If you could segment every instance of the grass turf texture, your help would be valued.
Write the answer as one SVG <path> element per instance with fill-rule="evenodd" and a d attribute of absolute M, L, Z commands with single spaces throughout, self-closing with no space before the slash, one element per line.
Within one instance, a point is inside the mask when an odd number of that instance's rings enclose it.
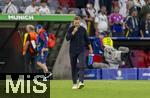
<path fill-rule="evenodd" d="M 70 80 L 54 80 L 50 81 L 50 98 L 150 98 L 150 81 L 144 81 L 138 80 L 140 81 L 132 80 L 134 81 L 122 80 L 86 80 L 85 83 L 85 87 L 82 89 L 73 90 L 71 89 L 72 85 L 72 81 Z"/>

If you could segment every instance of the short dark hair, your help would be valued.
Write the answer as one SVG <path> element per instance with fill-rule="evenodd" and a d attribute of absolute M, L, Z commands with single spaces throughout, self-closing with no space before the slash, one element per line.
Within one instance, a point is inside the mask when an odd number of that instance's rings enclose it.
<path fill-rule="evenodd" d="M 78 16 L 75 16 L 74 20 L 80 20 L 82 19 Z"/>
<path fill-rule="evenodd" d="M 47 0 L 41 0 L 40 3 L 47 3 L 49 1 Z"/>
<path fill-rule="evenodd" d="M 131 15 L 134 11 L 138 11 L 136 6 L 135 6 L 131 8 L 130 9 L 130 13 Z"/>

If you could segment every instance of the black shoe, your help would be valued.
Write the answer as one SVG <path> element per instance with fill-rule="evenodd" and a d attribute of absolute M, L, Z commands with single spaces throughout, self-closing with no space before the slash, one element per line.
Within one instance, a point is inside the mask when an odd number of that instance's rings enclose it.
<path fill-rule="evenodd" d="M 52 74 L 50 71 L 49 73 L 45 74 L 45 77 L 48 78 L 46 79 L 51 78 Z"/>

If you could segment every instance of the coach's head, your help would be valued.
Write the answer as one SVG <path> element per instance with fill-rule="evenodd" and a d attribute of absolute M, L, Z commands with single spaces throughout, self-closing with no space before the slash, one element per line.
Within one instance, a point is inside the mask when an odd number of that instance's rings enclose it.
<path fill-rule="evenodd" d="M 79 27 L 80 26 L 80 22 L 81 18 L 78 16 L 77 15 L 74 19 L 73 24 L 75 27 Z"/>

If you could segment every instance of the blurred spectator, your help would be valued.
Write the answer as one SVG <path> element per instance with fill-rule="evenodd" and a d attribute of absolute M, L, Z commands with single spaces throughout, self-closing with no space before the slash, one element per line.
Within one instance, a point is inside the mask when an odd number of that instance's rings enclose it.
<path fill-rule="evenodd" d="M 36 0 L 32 0 L 32 4 L 27 7 L 25 11 L 25 14 L 36 14 L 38 11 L 38 7 L 36 5 Z"/>
<path fill-rule="evenodd" d="M 58 7 L 55 13 L 56 14 L 63 14 L 63 11 L 61 7 Z"/>
<path fill-rule="evenodd" d="M 107 3 L 110 3 L 106 1 L 109 1 L 109 0 L 88 0 L 88 3 L 90 3 L 94 5 L 94 8 L 96 12 L 95 13 L 98 14 L 99 11 L 100 11 L 100 9 L 102 6 L 107 6 Z M 107 7 L 106 7 L 107 10 Z M 107 2 L 107 3 L 106 3 Z"/>
<path fill-rule="evenodd" d="M 123 21 L 124 19 L 122 15 L 120 14 L 119 13 L 119 7 L 117 7 L 114 9 L 114 13 L 112 13 L 109 17 L 109 22 L 111 26 L 112 36 L 115 37 L 123 37 Z"/>
<path fill-rule="evenodd" d="M 131 11 L 131 15 L 128 16 L 125 23 L 126 23 L 127 32 L 126 33 L 126 37 L 139 37 L 140 36 L 139 31 L 139 22 L 137 10 L 134 8 L 132 8 Z"/>
<path fill-rule="evenodd" d="M 39 13 L 42 14 L 51 14 L 49 7 L 47 5 L 47 0 L 41 0 L 40 8 L 39 9 Z"/>
<path fill-rule="evenodd" d="M 131 59 L 132 63 L 135 67 L 140 68 L 150 68 L 150 49 L 148 48 L 143 49 L 145 50 L 131 50 L 131 56 L 132 54 Z"/>
<path fill-rule="evenodd" d="M 88 0 L 75 0 L 76 7 L 80 9 L 82 8 L 86 8 L 86 6 L 88 2 Z"/>
<path fill-rule="evenodd" d="M 128 0 L 127 3 L 126 7 L 127 5 L 127 13 L 126 11 L 127 15 L 128 16 L 131 8 L 134 7 L 134 2 L 132 0 Z"/>
<path fill-rule="evenodd" d="M 119 0 L 119 5 L 120 9 L 119 13 L 124 17 L 128 16 L 127 15 L 127 1 L 129 0 Z"/>
<path fill-rule="evenodd" d="M 70 9 L 69 9 L 68 13 L 71 14 L 76 14 L 74 10 Z"/>
<path fill-rule="evenodd" d="M 131 50 L 131 54 L 132 56 L 131 57 L 132 65 L 138 68 L 146 68 L 147 66 L 145 60 L 146 55 L 144 51 L 142 50 Z"/>
<path fill-rule="evenodd" d="M 141 7 L 133 5 L 135 6 L 132 7 L 136 9 L 138 13 L 138 17 L 140 17 Z M 131 9 L 132 9 L 132 8 L 131 7 Z"/>
<path fill-rule="evenodd" d="M 146 4 L 144 0 L 133 0 L 135 6 L 137 6 L 141 8 L 143 7 L 141 6 L 144 6 Z"/>
<path fill-rule="evenodd" d="M 59 7 L 59 3 L 58 0 L 49 0 L 49 4 L 51 8 L 52 7 L 55 8 L 55 9 Z"/>
<path fill-rule="evenodd" d="M 62 10 L 64 14 L 68 14 L 69 12 L 69 8 L 65 7 L 63 7 Z"/>
<path fill-rule="evenodd" d="M 65 7 L 74 8 L 75 6 L 75 0 L 59 0 L 59 2 L 60 6 Z"/>
<path fill-rule="evenodd" d="M 49 3 L 51 14 L 55 14 L 56 11 L 59 6 L 59 4 L 58 0 L 49 0 Z"/>
<path fill-rule="evenodd" d="M 87 25 L 86 21 L 85 21 L 83 16 L 81 16 L 81 20 L 79 21 L 81 21 L 80 25 L 83 26 L 87 31 Z"/>
<path fill-rule="evenodd" d="M 101 9 L 101 10 L 97 16 L 96 16 L 95 20 L 95 24 L 96 32 L 98 35 L 99 37 L 101 34 L 104 35 L 102 34 L 108 31 L 108 20 L 106 12 L 107 13 L 106 9 L 107 11 L 106 6 L 102 6 Z"/>
<path fill-rule="evenodd" d="M 95 11 L 92 4 L 90 3 L 88 3 L 87 6 L 83 11 L 83 15 L 86 16 L 85 19 L 87 23 L 87 32 L 89 36 L 95 36 L 95 29 L 94 25 L 95 15 Z"/>
<path fill-rule="evenodd" d="M 112 3 L 112 7 L 113 11 L 116 7 L 119 7 L 119 0 L 113 0 Z"/>
<path fill-rule="evenodd" d="M 96 11 L 96 14 L 98 14 L 98 12 L 100 9 L 100 7 L 99 0 L 95 0 L 94 7 Z"/>
<path fill-rule="evenodd" d="M 142 20 L 143 19 L 146 18 L 147 13 L 150 13 L 150 0 L 146 0 L 146 5 L 142 7 L 140 15 Z"/>
<path fill-rule="evenodd" d="M 13 14 L 17 14 L 18 13 L 18 9 L 17 8 L 12 2 L 12 0 L 5 0 L 6 5 L 5 6 L 2 12 L 2 13 Z"/>
<path fill-rule="evenodd" d="M 144 4 L 144 0 L 133 0 L 133 5 L 134 3 L 133 7 L 136 8 L 137 12 L 138 10 L 138 16 L 140 13 L 141 9 Z M 131 8 L 132 10 L 132 7 Z"/>
<path fill-rule="evenodd" d="M 107 14 L 110 15 L 111 14 L 112 6 L 112 1 L 114 0 L 99 0 L 99 3 L 100 7 L 104 5 L 105 7 L 106 5 L 107 10 Z"/>
<path fill-rule="evenodd" d="M 140 32 L 142 37 L 150 37 L 150 13 L 148 13 L 145 20 L 142 21 L 140 25 L 141 31 Z"/>

